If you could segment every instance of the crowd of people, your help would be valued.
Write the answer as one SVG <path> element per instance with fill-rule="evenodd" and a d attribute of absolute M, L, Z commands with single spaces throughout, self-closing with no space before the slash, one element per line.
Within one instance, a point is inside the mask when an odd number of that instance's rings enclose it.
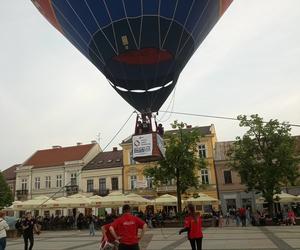
<path fill-rule="evenodd" d="M 92 215 L 85 216 L 81 213 L 76 216 L 47 216 L 43 217 L 39 216 L 35 218 L 28 212 L 16 222 L 15 227 L 23 237 L 25 250 L 29 250 L 33 249 L 34 241 L 34 233 L 39 234 L 41 230 L 72 229 L 89 229 L 90 236 L 94 236 L 97 229 L 102 231 L 101 249 L 139 250 L 139 241 L 143 236 L 147 227 L 151 228 L 163 226 L 165 221 L 177 218 L 174 208 L 157 211 L 155 214 L 152 208 L 147 208 L 144 212 L 140 211 L 132 212 L 129 205 L 123 205 L 123 214 L 118 216 L 114 214 L 106 214 L 104 218 Z M 262 226 L 266 225 L 266 220 L 271 217 L 263 210 L 252 213 L 250 208 L 243 207 L 238 209 L 230 208 L 225 215 L 220 211 L 212 210 L 213 225 L 219 227 L 224 226 L 224 218 L 226 226 L 234 222 L 238 226 L 244 227 L 249 225 Z M 192 250 L 197 250 L 202 249 L 202 216 L 195 211 L 195 207 L 189 203 L 185 210 L 184 228 L 179 231 L 179 235 L 186 231 Z M 292 225 L 296 225 L 296 217 L 294 211 L 290 208 L 284 208 L 281 210 L 277 210 L 275 216 L 272 220 L 279 224 Z M 6 231 L 9 227 L 4 218 L 4 213 L 0 213 L 0 250 L 4 250 L 6 246 Z M 140 234 L 137 233 L 140 228 Z"/>
<path fill-rule="evenodd" d="M 251 211 L 250 207 L 243 207 L 238 209 L 232 208 L 229 209 L 224 217 L 221 211 L 215 212 L 213 209 L 212 213 L 214 220 L 214 225 L 221 227 L 225 224 L 225 225 L 231 225 L 233 222 L 237 226 L 245 227 L 249 225 L 256 226 L 265 226 L 267 220 L 272 221 L 272 224 L 283 225 L 296 225 L 296 216 L 294 211 L 290 208 L 284 208 L 276 212 L 272 219 L 267 210 L 265 209 L 257 210 L 254 212 Z M 224 222 L 225 219 L 225 223 Z"/>

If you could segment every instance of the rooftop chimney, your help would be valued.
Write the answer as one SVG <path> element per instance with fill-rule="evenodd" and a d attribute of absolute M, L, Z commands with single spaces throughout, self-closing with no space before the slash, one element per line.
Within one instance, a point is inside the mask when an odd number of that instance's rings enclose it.
<path fill-rule="evenodd" d="M 113 151 L 117 151 L 119 149 L 117 147 L 113 147 Z"/>
<path fill-rule="evenodd" d="M 62 147 L 58 145 L 54 145 L 53 147 L 52 145 L 52 149 L 62 148 Z"/>
<path fill-rule="evenodd" d="M 79 146 L 83 144 L 80 142 L 75 143 L 78 145 L 76 146 Z"/>
<path fill-rule="evenodd" d="M 92 140 L 91 143 L 92 144 L 96 144 L 98 142 L 96 140 Z"/>

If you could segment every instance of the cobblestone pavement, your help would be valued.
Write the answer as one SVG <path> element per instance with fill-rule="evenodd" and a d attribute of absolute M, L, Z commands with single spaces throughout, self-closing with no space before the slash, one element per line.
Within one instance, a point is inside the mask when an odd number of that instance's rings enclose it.
<path fill-rule="evenodd" d="M 216 250 L 222 249 L 231 250 L 277 250 L 275 249 L 290 250 L 295 249 L 300 250 L 300 227 L 296 226 L 292 227 L 281 226 L 283 227 L 248 227 L 244 228 L 238 227 L 210 228 L 204 230 L 203 249 Z M 35 236 L 35 242 L 34 249 L 39 250 L 74 250 L 78 249 L 95 250 L 99 250 L 100 232 L 97 232 L 97 236 L 93 237 L 89 236 L 87 231 L 59 231 L 57 232 L 44 232 L 39 236 Z M 149 229 L 140 245 L 142 250 L 182 250 L 191 249 L 188 241 L 186 235 L 178 235 L 179 229 L 173 228 L 164 228 L 160 229 Z M 23 250 L 23 238 L 18 239 L 8 239 L 8 243 L 7 250 Z"/>

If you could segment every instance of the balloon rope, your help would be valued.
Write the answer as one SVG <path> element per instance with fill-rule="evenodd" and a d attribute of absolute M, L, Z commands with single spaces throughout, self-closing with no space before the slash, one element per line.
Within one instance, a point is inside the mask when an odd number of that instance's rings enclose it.
<path fill-rule="evenodd" d="M 104 148 L 102 152 L 107 148 L 118 135 L 126 125 L 136 111 L 133 111 L 122 126 L 120 128 L 112 138 L 107 144 Z M 57 194 L 63 190 L 66 186 L 70 186 L 68 185 L 72 183 L 71 182 L 70 180 L 67 184 L 62 187 L 57 191 L 53 194 L 51 196 L 38 206 L 36 207 L 38 208 L 43 207 L 41 206 L 45 204 L 45 203 L 51 199 Z M 82 172 L 82 170 L 81 170 L 76 174 L 76 178 L 79 177 Z"/>

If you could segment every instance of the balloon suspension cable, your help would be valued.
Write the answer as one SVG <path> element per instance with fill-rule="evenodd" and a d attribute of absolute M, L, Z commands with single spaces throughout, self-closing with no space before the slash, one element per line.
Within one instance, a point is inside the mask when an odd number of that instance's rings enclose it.
<path fill-rule="evenodd" d="M 235 121 L 239 121 L 239 119 L 238 118 L 222 116 L 210 115 L 199 114 L 183 112 L 170 111 L 164 110 L 166 111 L 159 111 L 163 113 L 168 113 L 180 115 L 191 116 L 201 117 L 217 119 L 231 120 Z M 287 124 L 292 127 L 300 127 L 300 124 L 290 123 L 279 123 L 282 124 Z M 263 123 L 267 123 L 269 122 L 263 121 Z"/>
<path fill-rule="evenodd" d="M 134 113 L 138 113 L 134 110 L 127 119 L 124 123 L 112 138 L 107 144 L 104 148 L 102 152 L 105 151 L 105 150 L 113 141 L 123 129 L 126 125 L 133 115 Z M 70 185 L 71 183 L 71 181 L 70 180 L 67 184 L 62 187 L 57 191 L 53 194 L 51 196 L 38 206 L 36 207 L 38 208 L 42 207 L 46 202 L 50 200 L 57 194 L 62 191 L 65 187 Z M 80 176 L 82 172 L 82 170 L 81 170 L 76 174 L 76 178 Z"/>

